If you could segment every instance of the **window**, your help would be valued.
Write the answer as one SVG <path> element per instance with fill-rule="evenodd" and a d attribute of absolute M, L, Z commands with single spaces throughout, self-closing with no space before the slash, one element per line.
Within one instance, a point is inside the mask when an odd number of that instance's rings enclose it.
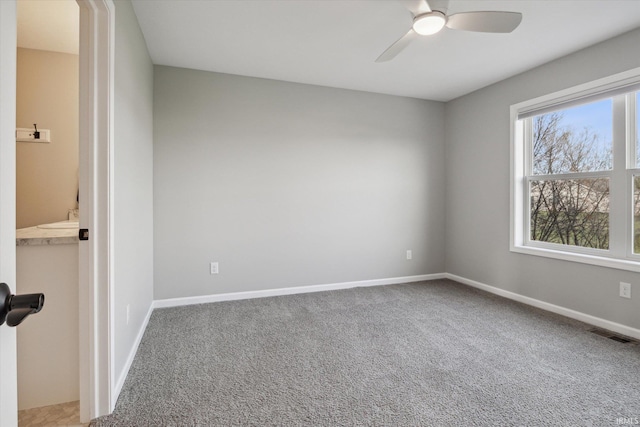
<path fill-rule="evenodd" d="M 640 176 L 634 172 L 633 183 L 633 250 L 634 254 L 640 254 Z M 634 163 L 636 169 L 640 168 L 640 92 L 636 92 L 635 104 L 629 106 L 631 115 L 635 107 L 635 119 L 630 127 L 630 132 L 633 132 L 633 128 L 635 127 L 634 153 L 636 158 Z"/>
<path fill-rule="evenodd" d="M 640 271 L 640 107 L 640 68 L 622 74 L 512 106 L 512 180 L 511 251 Z"/>
<path fill-rule="evenodd" d="M 602 249 L 609 249 L 609 219 L 610 185 L 612 166 L 612 99 L 607 99 L 587 104 L 537 115 L 528 119 L 524 138 L 532 164 L 526 166 L 525 175 L 527 179 L 530 203 L 529 210 L 529 239 L 535 241 Z"/>

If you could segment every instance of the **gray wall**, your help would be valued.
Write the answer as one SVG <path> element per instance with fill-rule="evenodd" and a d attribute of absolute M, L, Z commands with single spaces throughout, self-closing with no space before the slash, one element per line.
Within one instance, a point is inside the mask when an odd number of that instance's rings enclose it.
<path fill-rule="evenodd" d="M 160 66 L 155 66 L 154 115 L 154 143 L 155 299 L 160 299 L 439 273 L 444 271 L 444 164 L 443 103 Z M 209 275 L 210 261 L 220 262 L 219 275 Z M 413 250 L 413 261 L 405 260 L 406 249 Z"/>
<path fill-rule="evenodd" d="M 114 221 L 115 235 L 115 286 L 113 303 L 115 315 L 115 358 L 114 362 L 116 381 L 121 373 L 153 299 L 153 67 L 131 3 L 127 0 L 116 2 L 115 76 L 114 193 L 115 217 Z M 130 323 L 126 323 L 126 305 L 130 305 Z"/>
<path fill-rule="evenodd" d="M 630 272 L 509 252 L 510 162 L 509 109 L 510 105 L 640 66 L 640 57 L 637 53 L 640 45 L 640 30 L 636 30 L 450 102 L 446 106 L 446 213 L 446 268 L 447 272 L 530 297 L 640 329 L 640 274 Z M 619 281 L 631 282 L 634 295 L 632 301 L 618 297 Z"/>

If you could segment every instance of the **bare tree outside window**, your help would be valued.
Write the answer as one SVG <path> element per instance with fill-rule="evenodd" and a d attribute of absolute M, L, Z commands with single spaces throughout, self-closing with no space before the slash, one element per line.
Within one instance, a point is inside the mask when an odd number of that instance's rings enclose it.
<path fill-rule="evenodd" d="M 556 178 L 548 175 L 580 173 L 611 170 L 612 164 L 611 141 L 605 141 L 604 136 L 588 127 L 577 129 L 564 121 L 562 112 L 555 112 L 534 117 L 532 121 L 533 129 L 533 175 L 547 175 L 544 179 L 530 181 L 530 228 L 532 240 L 600 249 L 609 249 L 609 177 L 564 178 L 560 176 Z M 640 203 L 640 191 L 637 198 Z"/>
<path fill-rule="evenodd" d="M 634 175 L 634 194 L 633 201 L 634 223 L 634 253 L 640 253 L 640 177 Z"/>

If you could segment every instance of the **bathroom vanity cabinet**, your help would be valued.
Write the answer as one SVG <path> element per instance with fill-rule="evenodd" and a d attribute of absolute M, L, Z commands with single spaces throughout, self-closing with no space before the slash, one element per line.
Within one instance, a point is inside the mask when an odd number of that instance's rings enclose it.
<path fill-rule="evenodd" d="M 36 316 L 29 316 L 17 331 L 18 377 L 18 404 L 20 410 L 79 400 L 79 323 L 78 310 L 79 304 L 78 289 L 79 285 L 78 272 L 79 267 L 78 252 L 78 229 L 51 229 L 32 227 L 17 231 L 17 270 L 16 293 L 22 294 L 35 293 L 45 293 L 45 302 L 42 311 Z"/>

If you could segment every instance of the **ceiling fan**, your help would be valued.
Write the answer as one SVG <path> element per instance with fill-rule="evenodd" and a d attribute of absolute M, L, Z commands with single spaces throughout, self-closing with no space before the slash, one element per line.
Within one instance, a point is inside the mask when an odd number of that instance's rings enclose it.
<path fill-rule="evenodd" d="M 380 55 L 375 62 L 385 62 L 392 59 L 408 46 L 410 42 L 419 37 L 436 34 L 445 27 L 457 30 L 494 33 L 509 33 L 519 26 L 522 19 L 522 13 L 499 11 L 481 11 L 457 13 L 450 15 L 446 14 L 448 0 L 430 0 L 434 7 L 432 8 L 426 0 L 400 0 L 414 16 L 412 26 L 406 34 L 399 39 Z"/>

